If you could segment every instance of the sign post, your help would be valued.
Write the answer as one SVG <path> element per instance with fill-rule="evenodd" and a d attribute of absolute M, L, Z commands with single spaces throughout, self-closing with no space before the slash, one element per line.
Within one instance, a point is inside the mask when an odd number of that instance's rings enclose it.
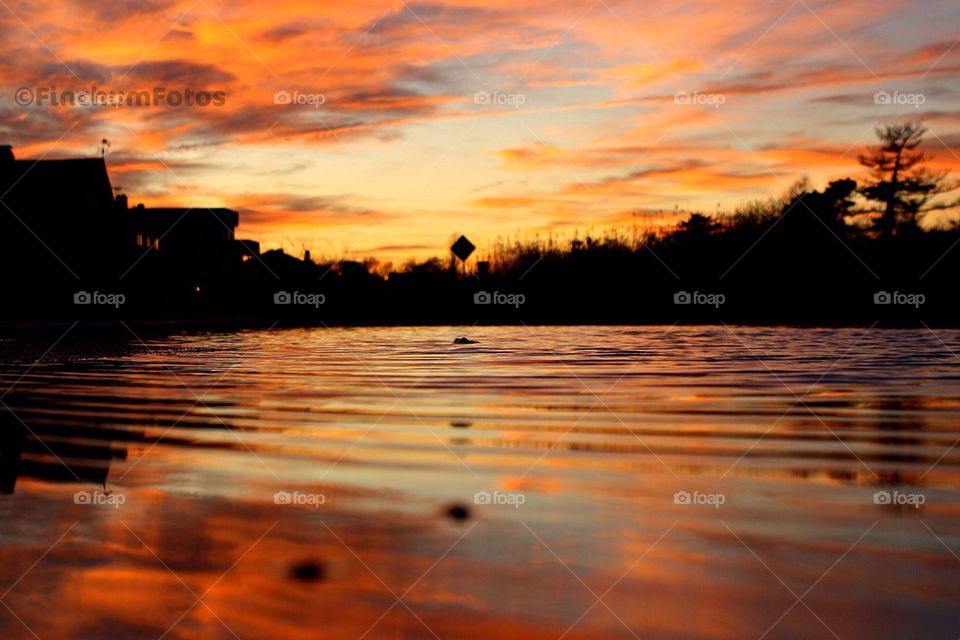
<path fill-rule="evenodd" d="M 465 236 L 461 235 L 453 244 L 450 248 L 453 254 L 462 262 L 464 275 L 466 275 L 466 261 L 475 250 L 476 248 Z"/>

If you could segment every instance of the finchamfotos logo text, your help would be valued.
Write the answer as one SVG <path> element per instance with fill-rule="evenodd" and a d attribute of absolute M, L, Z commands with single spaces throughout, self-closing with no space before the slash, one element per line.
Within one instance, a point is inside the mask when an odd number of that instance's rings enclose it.
<path fill-rule="evenodd" d="M 121 90 L 105 89 L 94 86 L 80 90 L 70 89 L 58 90 L 54 85 L 35 87 L 19 87 L 13 95 L 18 106 L 89 107 L 93 108 L 110 107 L 116 108 L 127 107 L 222 107 L 226 102 L 226 92 L 221 90 L 210 91 L 187 88 L 175 89 L 159 86 L 148 89 Z"/>

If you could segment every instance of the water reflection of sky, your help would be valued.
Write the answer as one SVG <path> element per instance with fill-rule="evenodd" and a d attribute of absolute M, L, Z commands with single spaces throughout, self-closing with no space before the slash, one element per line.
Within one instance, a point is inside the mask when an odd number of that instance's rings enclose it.
<path fill-rule="evenodd" d="M 561 637 L 761 637 L 936 637 L 956 630 L 960 542 L 957 491 L 957 381 L 957 333 L 665 328 L 473 329 L 478 345 L 451 349 L 449 329 L 296 330 L 163 338 L 100 358 L 53 356 L 29 371 L 30 359 L 0 368 L 5 387 L 27 372 L 5 400 L 27 430 L 22 442 L 5 434 L 2 467 L 16 477 L 13 491 L 0 497 L 0 595 L 0 634 L 13 638 L 235 637 Z M 876 491 L 923 496 L 924 505 L 875 504 Z M 123 497 L 123 505 L 73 503 L 76 491 Z M 477 491 L 523 497 L 523 504 L 473 504 Z M 676 492 L 724 497 L 723 505 L 675 504 Z M 323 497 L 323 504 L 274 504 L 277 491 Z M 469 517 L 457 521 L 445 513 L 454 503 L 468 507 Z"/>

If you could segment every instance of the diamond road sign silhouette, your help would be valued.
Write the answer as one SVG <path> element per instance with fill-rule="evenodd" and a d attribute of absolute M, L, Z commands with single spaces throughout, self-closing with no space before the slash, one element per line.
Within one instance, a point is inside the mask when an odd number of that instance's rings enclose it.
<path fill-rule="evenodd" d="M 451 250 L 461 261 L 465 262 L 474 251 L 477 248 L 464 236 L 460 236 L 458 240 L 451 246 Z"/>

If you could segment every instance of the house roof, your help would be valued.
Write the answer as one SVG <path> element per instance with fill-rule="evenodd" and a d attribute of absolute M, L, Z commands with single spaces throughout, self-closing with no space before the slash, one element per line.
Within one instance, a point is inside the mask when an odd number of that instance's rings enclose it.
<path fill-rule="evenodd" d="M 95 215 L 117 211 L 107 168 L 103 158 L 82 158 L 84 159 L 26 160 L 0 161 L 0 199 L 17 215 L 50 217 Z M 221 224 L 233 229 L 239 225 L 239 213 L 228 208 L 186 207 L 161 207 L 157 208 L 133 208 L 127 211 L 145 223 L 169 226 L 180 221 L 186 226 L 193 224 Z M 6 210 L 0 205 L 0 212 Z"/>
<path fill-rule="evenodd" d="M 0 165 L 0 198 L 16 213 L 86 214 L 112 211 L 114 200 L 112 188 L 103 158 L 86 158 L 81 159 L 47 160 L 16 160 Z"/>
<path fill-rule="evenodd" d="M 139 208 L 131 209 L 131 212 L 147 221 L 168 224 L 174 224 L 181 220 L 188 225 L 192 222 L 209 221 L 213 218 L 219 219 L 221 223 L 228 227 L 235 228 L 239 222 L 239 215 L 236 211 L 226 208 L 192 207 L 161 207 L 157 208 Z"/>

